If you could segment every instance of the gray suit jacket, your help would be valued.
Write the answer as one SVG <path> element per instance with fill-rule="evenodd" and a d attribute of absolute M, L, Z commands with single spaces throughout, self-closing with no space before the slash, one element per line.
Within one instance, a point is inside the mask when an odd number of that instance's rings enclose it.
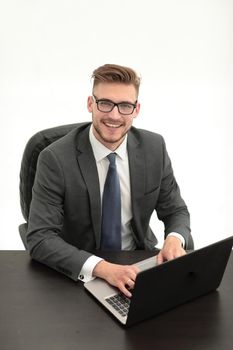
<path fill-rule="evenodd" d="M 53 143 L 41 152 L 38 161 L 30 211 L 27 238 L 28 247 L 33 258 L 59 271 L 76 280 L 84 262 L 91 255 L 91 251 L 100 249 L 101 217 L 101 203 L 97 168 L 89 138 L 90 122 L 79 126 L 64 137 Z M 138 249 L 153 249 L 157 241 L 149 226 L 150 217 L 155 209 L 159 219 L 163 221 L 165 226 L 165 236 L 173 231 L 182 234 L 187 244 L 190 236 L 189 215 L 186 205 L 180 195 L 179 188 L 174 177 L 170 160 L 168 156 L 163 138 L 157 134 L 132 127 L 128 134 L 128 147 L 133 217 L 131 221 L 132 233 Z"/>

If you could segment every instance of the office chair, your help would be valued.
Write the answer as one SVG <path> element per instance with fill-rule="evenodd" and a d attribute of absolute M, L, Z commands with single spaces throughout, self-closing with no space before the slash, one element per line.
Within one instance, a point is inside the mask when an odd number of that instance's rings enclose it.
<path fill-rule="evenodd" d="M 23 244 L 27 250 L 26 236 L 28 221 L 29 212 L 32 195 L 32 189 L 34 182 L 38 157 L 41 151 L 46 147 L 55 141 L 64 136 L 73 129 L 80 124 L 69 124 L 46 129 L 41 131 L 32 136 L 26 145 L 23 155 L 21 164 L 20 175 L 20 201 L 21 211 L 24 218 L 26 222 L 19 226 L 19 231 Z"/>
<path fill-rule="evenodd" d="M 39 132 L 32 136 L 26 145 L 23 155 L 21 164 L 20 175 L 20 199 L 21 211 L 26 222 L 19 226 L 19 231 L 23 244 L 27 250 L 26 235 L 28 223 L 28 220 L 30 205 L 32 197 L 32 189 L 34 182 L 38 157 L 41 151 L 46 147 L 55 141 L 64 136 L 73 129 L 84 123 L 78 123 L 72 124 L 64 125 L 43 130 Z M 194 250 L 194 244 L 192 236 L 191 236 L 186 248 L 188 250 Z"/>

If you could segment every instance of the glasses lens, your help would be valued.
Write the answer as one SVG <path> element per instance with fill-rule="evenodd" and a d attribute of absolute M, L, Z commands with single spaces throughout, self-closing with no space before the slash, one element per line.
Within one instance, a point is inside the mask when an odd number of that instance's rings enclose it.
<path fill-rule="evenodd" d="M 113 109 L 114 105 L 115 104 L 110 101 L 105 100 L 101 100 L 99 101 L 98 102 L 98 109 L 103 112 L 109 112 Z"/>
<path fill-rule="evenodd" d="M 120 103 L 119 105 L 118 103 L 118 108 L 120 113 L 126 115 L 132 114 L 134 110 L 135 106 L 131 104 L 127 103 Z"/>

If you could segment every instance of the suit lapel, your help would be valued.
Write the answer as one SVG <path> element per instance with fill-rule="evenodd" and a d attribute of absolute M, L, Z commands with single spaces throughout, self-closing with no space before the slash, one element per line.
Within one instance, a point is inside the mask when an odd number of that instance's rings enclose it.
<path fill-rule="evenodd" d="M 98 174 L 95 160 L 91 145 L 89 141 L 89 127 L 88 127 L 78 134 L 77 141 L 77 158 L 83 178 L 86 184 L 89 196 L 90 204 L 91 215 L 93 228 L 95 234 L 96 242 L 96 249 L 98 249 L 100 245 L 101 225 L 101 207 L 100 194 Z"/>

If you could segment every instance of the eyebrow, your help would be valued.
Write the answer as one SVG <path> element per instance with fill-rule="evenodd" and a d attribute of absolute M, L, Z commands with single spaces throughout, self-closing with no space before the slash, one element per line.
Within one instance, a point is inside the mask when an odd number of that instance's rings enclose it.
<path fill-rule="evenodd" d="M 99 101 L 106 101 L 119 104 L 120 103 L 130 104 L 135 105 L 137 102 L 137 100 L 134 102 L 124 100 L 119 102 L 116 102 L 110 99 L 106 98 L 97 98 L 93 93 L 94 98 Z"/>

